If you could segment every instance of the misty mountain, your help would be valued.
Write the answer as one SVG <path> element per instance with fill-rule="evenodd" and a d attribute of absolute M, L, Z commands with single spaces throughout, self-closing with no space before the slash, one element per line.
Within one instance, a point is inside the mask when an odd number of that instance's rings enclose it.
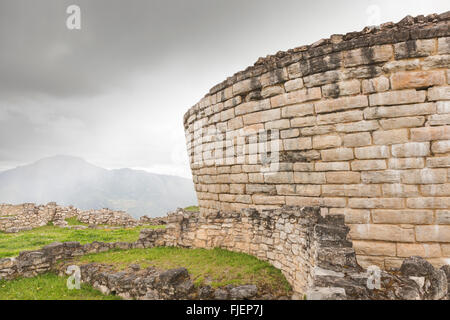
<path fill-rule="evenodd" d="M 160 216 L 179 207 L 185 207 L 197 203 L 193 182 L 189 179 L 173 176 L 154 174 L 139 170 L 126 169 L 108 170 L 91 164 L 80 158 L 67 156 L 56 156 L 43 159 L 29 165 L 22 166 L 0 173 L 0 203 L 10 203 L 15 204 L 27 202 L 42 204 L 54 201 L 61 205 L 72 205 L 81 209 L 96 209 L 107 208 L 126 211 L 135 217 L 144 215 L 153 216 Z"/>

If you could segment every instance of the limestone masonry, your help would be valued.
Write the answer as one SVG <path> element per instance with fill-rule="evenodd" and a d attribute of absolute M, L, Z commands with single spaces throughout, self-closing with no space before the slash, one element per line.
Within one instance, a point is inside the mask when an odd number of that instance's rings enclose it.
<path fill-rule="evenodd" d="M 243 208 L 271 209 L 283 206 L 320 206 L 324 215 L 344 214 L 360 266 L 377 265 L 385 269 L 399 268 L 404 258 L 417 255 L 423 257 L 437 267 L 450 262 L 450 28 L 450 12 L 426 16 L 406 17 L 397 24 L 388 23 L 343 35 L 335 35 L 312 44 L 259 59 L 256 64 L 218 84 L 197 104 L 185 114 L 184 119 L 188 152 L 201 213 L 238 212 Z"/>

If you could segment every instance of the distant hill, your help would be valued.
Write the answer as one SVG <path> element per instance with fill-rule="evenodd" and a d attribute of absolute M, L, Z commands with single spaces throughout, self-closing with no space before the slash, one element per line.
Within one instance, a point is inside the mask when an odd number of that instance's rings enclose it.
<path fill-rule="evenodd" d="M 197 203 L 193 182 L 189 179 L 173 176 L 154 174 L 139 170 L 125 169 L 109 170 L 95 166 L 80 158 L 67 156 L 57 156 L 43 159 L 31 164 L 0 172 L 0 203 L 11 203 L 15 204 L 27 202 L 43 204 L 54 201 L 62 205 L 73 205 L 81 209 L 96 209 L 107 208 L 126 211 L 135 217 L 144 215 L 153 216 L 160 216 L 178 207 L 185 207 Z"/>

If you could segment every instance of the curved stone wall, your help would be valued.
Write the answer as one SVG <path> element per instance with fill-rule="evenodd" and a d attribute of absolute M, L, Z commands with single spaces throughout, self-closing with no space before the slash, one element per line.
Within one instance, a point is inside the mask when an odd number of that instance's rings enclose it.
<path fill-rule="evenodd" d="M 320 206 L 325 214 L 344 214 L 361 266 L 376 264 L 384 268 L 398 267 L 405 256 L 420 255 L 437 265 L 448 263 L 450 256 L 450 71 L 450 12 L 439 15 L 408 17 L 396 24 L 391 23 L 321 40 L 310 46 L 305 46 L 260 59 L 252 66 L 212 88 L 204 98 L 187 112 L 184 118 L 188 151 L 201 212 L 236 211 L 250 207 L 258 209 L 279 207 L 283 205 Z"/>

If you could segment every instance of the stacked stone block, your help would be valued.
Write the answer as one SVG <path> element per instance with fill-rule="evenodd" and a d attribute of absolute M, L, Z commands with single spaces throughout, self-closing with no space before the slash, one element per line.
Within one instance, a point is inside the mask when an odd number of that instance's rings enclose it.
<path fill-rule="evenodd" d="M 399 267 L 403 258 L 413 255 L 423 256 L 436 266 L 448 263 L 450 256 L 450 45 L 449 12 L 438 15 L 407 17 L 397 24 L 389 23 L 344 35 L 336 35 L 313 44 L 262 58 L 254 65 L 212 88 L 204 98 L 187 112 L 184 118 L 188 152 L 201 212 L 205 214 L 221 211 L 239 211 L 244 208 L 269 209 L 285 205 L 326 207 L 327 214 L 344 214 L 361 265 L 366 266 L 375 264 L 387 269 Z M 276 153 L 277 165 L 275 170 L 268 170 L 266 158 Z"/>

